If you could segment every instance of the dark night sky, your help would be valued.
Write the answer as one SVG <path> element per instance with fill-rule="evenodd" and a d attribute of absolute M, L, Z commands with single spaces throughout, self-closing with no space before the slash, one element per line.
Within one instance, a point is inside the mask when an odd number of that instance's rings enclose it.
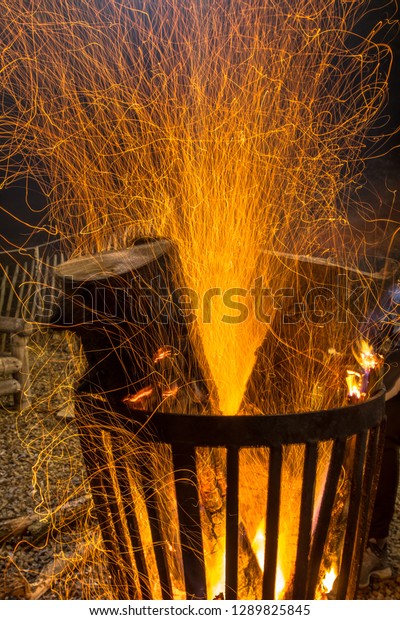
<path fill-rule="evenodd" d="M 15 245 L 20 246 L 24 245 L 29 246 L 48 241 L 50 238 L 44 229 L 35 230 L 35 227 L 46 226 L 46 200 L 35 182 L 32 179 L 27 187 L 24 181 L 14 186 L 0 191 L 0 206 L 29 225 L 25 225 L 2 210 L 0 210 L 0 234 L 7 239 L 8 243 L 0 238 L 0 251 L 4 249 L 11 249 Z M 390 82 L 390 93 L 389 104 L 385 112 L 391 116 L 390 127 L 393 131 L 400 121 L 400 39 L 398 34 L 392 46 L 395 56 Z M 387 0 L 374 0 L 374 10 L 369 15 L 357 28 L 361 33 L 366 32 L 373 23 L 385 18 L 385 11 L 383 7 L 387 4 Z M 400 143 L 399 135 L 392 141 L 390 146 L 395 146 Z M 400 149 L 396 149 L 398 156 Z"/>

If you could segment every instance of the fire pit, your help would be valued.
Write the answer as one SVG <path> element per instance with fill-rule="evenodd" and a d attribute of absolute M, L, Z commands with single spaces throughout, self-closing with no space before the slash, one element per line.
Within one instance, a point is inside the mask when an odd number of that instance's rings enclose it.
<path fill-rule="evenodd" d="M 246 588 L 244 572 L 252 573 L 252 578 L 260 581 L 249 586 L 250 592 L 259 592 L 259 598 L 268 600 L 276 597 L 280 513 L 286 509 L 281 502 L 282 468 L 286 466 L 285 451 L 288 446 L 302 446 L 301 499 L 295 556 L 289 582 L 284 587 L 284 598 L 301 600 L 321 597 L 321 585 L 333 553 L 338 560 L 338 576 L 331 598 L 354 599 L 368 523 L 382 436 L 382 421 L 384 417 L 384 394 L 380 392 L 368 401 L 342 409 L 281 416 L 202 416 L 133 412 L 125 406 L 111 409 L 90 396 L 80 397 L 77 402 L 77 415 L 83 451 L 110 566 L 121 597 L 154 598 L 154 583 L 158 580 L 162 598 L 206 599 L 219 594 L 217 583 L 215 592 L 208 592 L 203 543 L 202 511 L 206 510 L 199 488 L 201 476 L 197 472 L 204 458 L 200 450 L 223 450 L 225 498 L 225 598 L 237 599 Z M 241 480 L 242 455 L 249 447 L 255 450 L 268 470 L 265 528 L 265 560 L 259 571 L 251 565 L 253 552 L 242 521 L 240 494 L 246 491 Z M 323 442 L 329 442 L 329 459 L 322 491 L 316 496 L 318 460 Z M 138 484 L 142 486 L 141 494 L 146 506 L 145 525 L 143 509 L 138 513 Z M 150 532 L 155 558 L 149 558 L 144 538 Z M 126 447 L 136 443 L 136 457 Z M 340 519 L 334 518 L 339 504 L 341 509 Z M 157 453 L 162 455 L 155 464 L 151 459 Z M 176 585 L 179 581 L 185 585 L 183 593 Z M 174 531 L 173 541 L 165 535 Z M 167 512 L 165 501 L 172 502 Z"/>
<path fill-rule="evenodd" d="M 384 397 L 382 390 L 366 400 L 344 407 L 281 415 L 211 415 L 212 388 L 207 385 L 191 344 L 187 324 L 182 320 L 171 265 L 170 248 L 165 240 L 145 240 L 129 252 L 70 260 L 59 268 L 64 292 L 52 324 L 73 329 L 81 338 L 89 368 L 76 393 L 76 420 L 114 590 L 118 599 L 207 599 L 223 596 L 228 599 L 275 599 L 354 598 L 369 521 L 383 439 Z M 177 390 L 177 372 L 183 385 L 190 385 L 191 394 L 183 401 L 172 400 L 180 405 L 179 413 L 163 407 L 166 398 Z M 147 316 L 152 312 L 152 321 L 143 324 L 143 299 Z M 171 352 L 183 353 L 178 367 Z M 162 305 L 152 303 L 161 297 L 158 289 L 165 291 Z M 168 375 L 167 391 L 159 378 Z M 263 378 L 258 368 L 255 388 Z M 163 376 L 159 364 L 168 362 Z"/>

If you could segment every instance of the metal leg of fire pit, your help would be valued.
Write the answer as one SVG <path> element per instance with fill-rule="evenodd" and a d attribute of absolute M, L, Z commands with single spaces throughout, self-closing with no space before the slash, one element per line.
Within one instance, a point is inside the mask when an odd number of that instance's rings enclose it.
<path fill-rule="evenodd" d="M 362 488 L 362 479 L 365 453 L 367 442 L 367 437 L 366 433 L 361 433 L 356 439 L 350 496 L 346 531 L 344 541 L 342 558 L 336 593 L 336 599 L 345 599 L 348 592 L 351 588 L 349 580 L 353 556 L 354 547 L 352 543 L 355 538 L 357 529 Z"/>
<path fill-rule="evenodd" d="M 376 491 L 379 475 L 381 463 L 381 458 L 385 436 L 386 418 L 379 426 L 370 430 L 368 437 L 368 443 L 367 452 L 365 460 L 365 468 L 364 481 L 360 508 L 359 531 L 357 538 L 360 553 L 356 554 L 361 560 L 369 531 Z M 353 573 L 352 580 L 358 585 L 359 576 L 361 569 L 361 561 L 357 565 L 353 567 Z"/>
<path fill-rule="evenodd" d="M 207 599 L 204 556 L 199 506 L 198 483 L 195 467 L 196 459 L 195 449 L 191 447 L 183 447 L 172 445 L 172 456 L 175 480 L 176 497 L 177 501 L 182 555 L 186 593 L 188 599 Z"/>
<path fill-rule="evenodd" d="M 125 546 L 121 549 L 121 541 L 114 527 L 115 523 L 110 506 L 110 483 L 106 482 L 103 475 L 107 467 L 103 459 L 104 448 L 97 429 L 93 429 L 93 432 L 89 435 L 80 418 L 78 407 L 76 421 L 78 427 L 82 452 L 90 483 L 97 518 L 102 533 L 102 537 L 108 560 L 108 566 L 115 591 L 121 601 L 127 597 L 134 598 L 138 595 L 134 584 L 127 583 L 126 574 L 121 568 L 121 551 L 125 556 L 126 550 Z"/>
<path fill-rule="evenodd" d="M 299 529 L 295 569 L 295 575 L 293 587 L 293 599 L 298 600 L 302 600 L 306 598 L 307 578 L 309 567 L 309 557 L 311 540 L 313 509 L 318 451 L 318 444 L 306 444 L 304 463 Z"/>
<path fill-rule="evenodd" d="M 152 473 L 150 468 L 146 462 L 141 462 L 139 466 L 141 479 L 141 485 L 143 490 L 148 516 L 154 551 L 163 600 L 173 600 L 173 592 L 169 568 L 165 552 L 166 542 L 162 530 L 156 491 Z"/>
<path fill-rule="evenodd" d="M 279 524 L 280 501 L 282 462 L 282 446 L 270 448 L 269 459 L 268 492 L 266 517 L 265 548 L 265 556 L 264 571 L 262 587 L 262 600 L 274 600 L 275 596 L 275 587 L 277 563 Z"/>
<path fill-rule="evenodd" d="M 123 450 L 120 448 L 118 437 L 113 437 L 112 441 L 113 447 L 113 453 L 117 478 L 123 504 L 127 525 L 131 539 L 132 547 L 136 565 L 141 592 L 143 600 L 151 600 L 151 595 L 149 580 L 149 576 L 139 531 L 139 527 L 134 508 L 134 502 L 130 485 L 127 465 Z"/>
<path fill-rule="evenodd" d="M 236 600 L 238 591 L 238 564 L 239 542 L 238 538 L 239 520 L 239 450 L 235 447 L 227 450 L 227 485 L 226 508 L 226 563 L 225 574 L 226 578 L 225 591 L 225 598 L 228 600 Z"/>
<path fill-rule="evenodd" d="M 321 561 L 323 556 L 324 548 L 329 526 L 331 514 L 336 494 L 337 487 L 342 467 L 346 446 L 346 439 L 339 439 L 334 442 L 332 449 L 329 468 L 325 485 L 322 501 L 314 534 L 310 557 L 309 567 L 310 567 L 306 599 L 313 600 L 314 598 L 319 575 Z"/>

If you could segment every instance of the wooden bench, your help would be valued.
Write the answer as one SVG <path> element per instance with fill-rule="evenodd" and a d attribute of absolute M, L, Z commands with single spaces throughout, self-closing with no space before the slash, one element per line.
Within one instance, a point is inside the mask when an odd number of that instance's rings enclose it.
<path fill-rule="evenodd" d="M 30 384 L 28 352 L 27 345 L 33 330 L 32 326 L 24 320 L 20 318 L 16 318 L 0 316 L 0 334 L 10 334 L 10 351 L 0 351 L 0 396 L 13 395 L 15 406 L 20 409 L 28 405 L 30 401 Z"/>

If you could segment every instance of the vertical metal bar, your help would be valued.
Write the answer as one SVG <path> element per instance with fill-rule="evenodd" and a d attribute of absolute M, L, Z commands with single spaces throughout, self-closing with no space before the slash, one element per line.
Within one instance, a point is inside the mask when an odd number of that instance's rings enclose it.
<path fill-rule="evenodd" d="M 134 508 L 134 500 L 132 495 L 127 467 L 127 463 L 119 443 L 118 437 L 112 436 L 112 446 L 116 470 L 116 474 L 120 491 L 128 529 L 131 540 L 133 552 L 138 573 L 138 577 L 143 600 L 151 600 L 151 595 L 149 581 L 149 577 L 141 540 L 138 523 Z"/>
<path fill-rule="evenodd" d="M 100 435 L 97 442 L 98 450 L 97 459 L 101 469 L 103 484 L 108 500 L 108 507 L 111 514 L 112 521 L 115 532 L 119 550 L 119 560 L 125 571 L 125 579 L 127 587 L 129 600 L 138 598 L 138 593 L 136 585 L 133 578 L 134 572 L 134 568 L 132 564 L 129 545 L 124 527 L 112 474 L 109 463 L 105 457 L 106 451 L 105 441 Z M 92 428 L 91 432 L 95 434 L 97 429 Z M 115 462 L 111 464 L 115 468 Z"/>
<path fill-rule="evenodd" d="M 314 599 L 320 568 L 322 558 L 329 527 L 331 514 L 336 494 L 337 486 L 342 467 L 346 444 L 346 439 L 340 439 L 334 441 L 331 454 L 329 467 L 321 504 L 314 533 L 310 556 L 309 567 L 310 567 L 306 598 L 310 601 Z"/>
<path fill-rule="evenodd" d="M 318 448 L 317 444 L 307 444 L 305 450 L 303 473 L 302 491 L 299 528 L 293 590 L 292 598 L 296 600 L 302 600 L 306 599 L 307 580 L 309 569 L 309 559 L 311 540 L 313 509 L 316 477 Z"/>
<path fill-rule="evenodd" d="M 359 564 L 356 568 L 355 583 L 354 591 L 357 588 L 360 575 L 362 555 L 365 548 L 370 526 L 378 482 L 384 443 L 385 439 L 386 419 L 384 419 L 381 425 L 370 430 L 368 438 L 368 444 L 365 465 L 364 483 L 363 487 L 360 514 L 359 530 L 357 534 L 358 554 L 355 556 L 360 558 Z"/>
<path fill-rule="evenodd" d="M 138 467 L 141 478 L 141 487 L 143 491 L 149 522 L 158 573 L 159 577 L 162 596 L 163 600 L 173 600 L 173 592 L 170 573 L 165 552 L 166 546 L 166 542 L 163 536 L 159 511 L 156 499 L 156 493 L 152 474 L 149 465 L 144 462 L 139 462 Z"/>
<path fill-rule="evenodd" d="M 120 600 L 125 600 L 127 597 L 127 590 L 124 586 L 124 574 L 121 568 L 118 551 L 118 545 L 115 534 L 108 518 L 109 509 L 108 502 L 108 498 L 103 484 L 102 473 L 102 469 L 97 459 L 98 452 L 101 446 L 96 445 L 94 434 L 90 433 L 85 422 L 81 420 L 81 416 L 78 405 L 76 412 L 75 421 L 77 425 L 82 453 L 86 468 L 91 489 L 97 519 L 101 530 L 103 543 L 105 548 L 108 562 L 108 566 L 114 588 L 117 593 Z"/>
<path fill-rule="evenodd" d="M 239 512 L 239 451 L 237 447 L 229 447 L 227 451 L 227 484 L 226 507 L 226 551 L 225 574 L 226 581 L 225 588 L 225 598 L 228 600 L 236 600 L 238 589 L 238 557 L 239 551 L 238 534 Z"/>
<path fill-rule="evenodd" d="M 363 477 L 364 460 L 366 448 L 367 436 L 366 431 L 357 435 L 353 462 L 349 505 L 345 537 L 336 593 L 336 599 L 341 600 L 345 599 L 351 585 L 349 580 L 352 563 L 359 517 Z"/>
<path fill-rule="evenodd" d="M 275 594 L 275 590 L 279 528 L 280 499 L 281 489 L 282 455 L 282 446 L 270 448 L 269 455 L 268 494 L 267 500 L 266 521 L 265 559 L 262 589 L 262 600 L 274 600 Z"/>
<path fill-rule="evenodd" d="M 178 511 L 179 525 L 185 584 L 188 599 L 198 599 L 205 600 L 207 596 L 206 587 L 205 567 L 199 504 L 198 483 L 195 465 L 196 461 L 195 447 L 172 445 L 172 453 Z"/>

